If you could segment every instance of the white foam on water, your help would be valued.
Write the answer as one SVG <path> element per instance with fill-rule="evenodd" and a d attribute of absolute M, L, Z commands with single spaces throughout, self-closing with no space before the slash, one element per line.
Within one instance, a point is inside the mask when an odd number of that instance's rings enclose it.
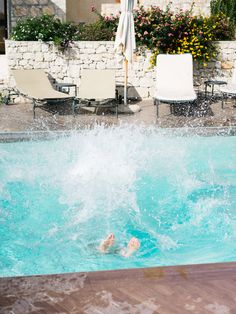
<path fill-rule="evenodd" d="M 160 235 L 160 234 L 157 236 L 158 240 L 158 244 L 162 250 L 167 250 L 174 249 L 178 247 L 178 243 L 169 236 L 165 235 Z"/>
<path fill-rule="evenodd" d="M 137 137 L 141 134 L 135 134 L 125 133 L 123 129 L 120 133 L 113 129 L 109 130 L 103 130 L 99 132 L 95 130 L 83 136 L 76 137 L 77 147 L 74 147 L 73 155 L 77 153 L 77 156 L 66 170 L 62 184 L 63 196 L 60 201 L 69 204 L 79 202 L 84 208 L 97 209 L 99 202 L 102 210 L 107 210 L 111 211 L 118 207 L 125 207 L 129 205 L 138 210 L 135 194 L 135 184 L 137 177 L 137 172 L 142 169 L 145 160 L 141 148 L 143 139 Z M 136 153 L 140 151 L 140 155 Z"/>
<path fill-rule="evenodd" d="M 195 203 L 193 204 L 192 209 L 192 217 L 190 221 L 190 224 L 195 225 L 195 226 L 201 224 L 202 221 L 207 218 L 210 218 L 214 211 L 215 211 L 215 215 L 218 212 L 214 210 L 220 207 L 224 207 L 225 205 L 225 201 L 217 198 L 205 198 L 199 200 Z"/>

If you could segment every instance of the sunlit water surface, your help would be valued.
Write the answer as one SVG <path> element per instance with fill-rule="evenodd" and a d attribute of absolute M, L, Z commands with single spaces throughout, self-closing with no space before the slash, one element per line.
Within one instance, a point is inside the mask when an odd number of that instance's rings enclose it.
<path fill-rule="evenodd" d="M 137 127 L 126 127 L 108 128 L 98 127 L 92 130 L 85 130 L 67 137 L 45 141 L 0 143 L 0 276 L 6 276 L 87 271 L 183 264 L 236 261 L 236 136 L 179 136 L 171 132 Z M 110 232 L 114 232 L 116 239 L 116 248 L 108 254 L 102 254 L 97 250 L 100 240 Z M 124 258 L 118 252 L 135 235 L 141 242 L 141 249 L 130 258 Z"/>

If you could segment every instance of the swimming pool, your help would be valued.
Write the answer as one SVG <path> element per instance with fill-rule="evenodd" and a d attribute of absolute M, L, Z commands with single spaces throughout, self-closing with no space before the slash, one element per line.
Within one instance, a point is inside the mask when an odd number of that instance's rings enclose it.
<path fill-rule="evenodd" d="M 221 135 L 202 136 L 184 131 L 126 126 L 107 128 L 100 126 L 93 129 L 53 137 L 49 140 L 0 142 L 0 276 L 10 276 L 87 271 L 170 265 L 236 261 L 236 137 Z M 116 249 L 126 245 L 129 239 L 134 236 L 141 241 L 141 249 L 129 259 L 115 253 L 102 254 L 97 251 L 100 240 L 110 232 L 114 232 L 116 236 Z"/>

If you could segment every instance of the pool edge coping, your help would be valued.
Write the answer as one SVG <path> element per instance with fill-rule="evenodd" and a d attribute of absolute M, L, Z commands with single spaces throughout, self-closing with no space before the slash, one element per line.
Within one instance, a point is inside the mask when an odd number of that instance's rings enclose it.
<path fill-rule="evenodd" d="M 30 131 L 0 132 L 0 143 L 11 142 L 29 141 L 38 140 L 50 140 L 57 139 L 63 137 L 67 137 L 75 135 L 85 130 L 88 131 L 94 128 L 82 128 L 75 130 L 71 129 L 71 130 L 50 130 L 40 131 L 36 130 L 34 131 Z M 164 133 L 169 133 L 168 135 L 178 136 L 236 136 L 236 127 L 191 127 L 169 128 L 161 128 L 157 126 L 151 126 L 150 130 L 159 131 L 159 135 L 167 135 Z M 141 126 L 143 128 L 144 132 L 150 128 L 146 125 L 145 127 Z M 119 127 L 125 127 L 124 126 L 111 126 L 115 129 Z M 139 126 L 134 126 L 135 128 L 139 128 Z"/>

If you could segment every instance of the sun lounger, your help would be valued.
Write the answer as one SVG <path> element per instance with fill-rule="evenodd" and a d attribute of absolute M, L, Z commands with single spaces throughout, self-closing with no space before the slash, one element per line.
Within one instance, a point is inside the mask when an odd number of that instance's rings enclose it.
<path fill-rule="evenodd" d="M 54 103 L 54 104 L 63 103 L 70 103 L 72 106 L 73 115 L 74 114 L 75 98 L 67 94 L 58 91 L 54 89 L 49 80 L 46 73 L 40 69 L 34 69 L 28 70 L 19 69 L 15 70 L 10 70 L 15 80 L 16 86 L 14 89 L 9 89 L 9 94 L 8 101 L 11 95 L 20 95 L 32 100 L 33 104 L 33 115 L 35 119 L 35 108 L 44 105 Z"/>
<path fill-rule="evenodd" d="M 160 103 L 166 103 L 171 105 L 178 104 L 189 104 L 195 102 L 197 98 L 193 85 L 193 64 L 192 55 L 190 54 L 171 55 L 165 54 L 159 54 L 157 57 L 157 61 L 156 65 L 157 71 L 155 91 L 154 98 L 154 103 L 157 107 L 157 117 L 159 113 L 159 107 Z"/>
<path fill-rule="evenodd" d="M 81 83 L 79 87 L 78 94 L 78 99 L 77 108 L 83 107 L 87 108 L 91 107 L 95 108 L 96 115 L 99 109 L 100 108 L 116 108 L 116 117 L 118 114 L 118 102 L 116 98 L 116 93 L 115 70 L 93 70 L 83 69 L 81 76 Z"/>
<path fill-rule="evenodd" d="M 224 105 L 224 99 L 227 99 L 229 97 L 236 97 L 236 60 L 234 63 L 234 68 L 232 77 L 231 81 L 227 84 L 221 89 L 222 95 L 222 109 Z"/>

